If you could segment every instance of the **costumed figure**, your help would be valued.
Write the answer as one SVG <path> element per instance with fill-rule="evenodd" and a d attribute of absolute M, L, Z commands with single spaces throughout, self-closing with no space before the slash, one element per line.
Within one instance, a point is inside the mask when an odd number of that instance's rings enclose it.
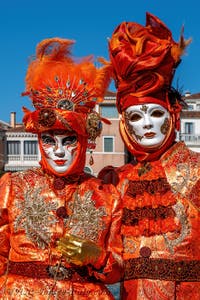
<path fill-rule="evenodd" d="M 0 185 L 0 299 L 26 300 L 63 299 L 114 299 L 104 283 L 111 283 L 118 279 L 121 273 L 120 257 L 121 247 L 119 233 L 121 214 L 119 207 L 119 195 L 112 185 L 103 185 L 100 180 L 84 172 L 86 149 L 94 145 L 96 137 L 100 134 L 102 123 L 101 117 L 93 110 L 97 101 L 101 101 L 110 81 L 110 72 L 107 66 L 96 68 L 90 56 L 79 60 L 72 58 L 70 48 L 74 41 L 57 38 L 43 40 L 36 48 L 36 57 L 29 64 L 26 77 L 26 91 L 22 94 L 29 96 L 32 101 L 35 110 L 31 111 L 25 108 L 23 121 L 27 132 L 37 133 L 41 155 L 40 167 L 14 173 L 7 173 L 1 178 Z"/>
<path fill-rule="evenodd" d="M 163 22 L 148 12 L 145 26 L 132 22 L 123 22 L 115 30 L 109 42 L 109 50 L 117 92 L 117 108 L 121 115 L 120 126 L 121 136 L 133 159 L 130 163 L 118 168 L 113 168 L 109 166 L 101 171 L 99 175 L 106 182 L 113 182 L 121 193 L 123 206 L 122 232 L 124 250 L 123 255 L 125 267 L 125 279 L 122 290 L 122 299 L 155 300 L 172 300 L 200 299 L 200 167 L 200 155 L 188 149 L 183 142 L 176 142 L 175 131 L 179 130 L 180 116 L 184 103 L 179 92 L 171 86 L 175 70 L 186 47 L 191 40 L 184 40 L 182 32 L 179 42 L 175 42 L 170 31 Z"/>

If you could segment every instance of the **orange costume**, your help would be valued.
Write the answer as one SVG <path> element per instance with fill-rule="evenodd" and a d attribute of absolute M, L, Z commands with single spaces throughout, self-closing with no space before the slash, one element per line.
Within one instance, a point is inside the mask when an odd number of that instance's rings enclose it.
<path fill-rule="evenodd" d="M 83 172 L 86 150 L 89 138 L 90 146 L 94 146 L 95 138 L 101 133 L 101 117 L 92 110 L 96 102 L 103 95 L 109 81 L 109 71 L 105 67 L 97 69 L 88 57 L 77 63 L 71 57 L 69 49 L 73 41 L 56 38 L 42 41 L 37 47 L 36 58 L 30 63 L 26 78 L 26 94 L 32 99 L 35 111 L 25 109 L 24 124 L 27 131 L 34 132 L 38 134 L 51 130 L 72 132 L 77 135 L 76 153 L 73 162 L 64 174 L 56 173 L 48 164 L 44 153 L 42 151 L 41 167 L 11 174 L 7 173 L 1 178 L 0 187 L 0 299 L 28 299 L 79 299 L 114 299 L 103 282 L 111 283 L 116 281 L 120 275 L 120 258 L 121 246 L 119 233 L 121 214 L 119 207 L 119 196 L 114 187 L 110 185 L 102 185 L 101 181 Z M 71 257 L 71 252 L 64 248 L 68 238 L 78 245 L 86 249 L 85 254 L 81 252 Z M 66 252 L 64 256 L 62 250 Z"/>
<path fill-rule="evenodd" d="M 107 182 L 112 182 L 122 194 L 123 213 L 121 233 L 123 238 L 124 250 L 123 254 L 125 267 L 125 280 L 122 287 L 122 299 L 135 300 L 173 300 L 200 299 L 200 155 L 189 150 L 183 142 L 175 142 L 175 129 L 179 130 L 179 116 L 181 109 L 182 100 L 178 92 L 171 87 L 171 83 L 175 69 L 180 61 L 180 57 L 187 43 L 182 36 L 179 43 L 174 42 L 168 28 L 156 17 L 147 12 L 147 22 L 145 27 L 135 23 L 127 22 L 120 24 L 114 32 L 109 42 L 109 48 L 117 89 L 117 108 L 122 115 L 120 123 L 120 132 L 126 146 L 134 158 L 130 163 L 118 168 L 107 167 L 98 175 Z M 139 144 L 142 139 L 136 139 L 130 129 L 130 123 L 125 112 L 127 108 L 136 106 L 140 108 L 137 114 L 132 114 L 131 125 L 143 116 L 147 116 L 147 109 L 151 103 L 162 106 L 169 113 L 170 117 L 165 125 L 166 136 L 162 144 L 157 147 L 143 147 Z M 151 128 L 151 132 L 155 131 L 152 125 L 144 126 Z M 154 135 L 148 136 L 150 142 Z M 156 119 L 160 115 L 152 115 Z"/>

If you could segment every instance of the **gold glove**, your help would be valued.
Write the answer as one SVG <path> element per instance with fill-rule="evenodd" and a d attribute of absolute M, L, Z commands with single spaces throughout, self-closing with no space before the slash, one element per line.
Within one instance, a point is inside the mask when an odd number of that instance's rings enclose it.
<path fill-rule="evenodd" d="M 88 264 L 94 264 L 97 260 L 100 255 L 101 255 L 102 249 L 92 241 L 80 238 L 74 235 L 68 234 L 67 233 L 64 237 L 60 238 L 57 242 L 57 248 L 62 254 L 69 262 L 80 266 Z"/>

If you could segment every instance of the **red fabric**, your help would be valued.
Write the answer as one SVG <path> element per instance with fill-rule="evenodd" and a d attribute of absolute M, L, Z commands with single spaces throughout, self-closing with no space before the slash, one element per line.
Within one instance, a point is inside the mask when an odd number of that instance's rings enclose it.
<path fill-rule="evenodd" d="M 117 89 L 117 106 L 120 113 L 125 109 L 124 103 L 126 95 L 134 96 L 138 98 L 148 96 L 156 98 L 162 102 L 166 101 L 167 88 L 169 88 L 173 79 L 174 71 L 180 61 L 180 57 L 183 52 L 183 47 L 173 40 L 171 32 L 163 22 L 156 17 L 148 13 L 147 12 L 146 21 L 146 27 L 133 22 L 123 22 L 117 27 L 109 41 L 109 52 L 114 71 L 114 77 L 116 81 Z M 133 98 L 132 106 L 134 103 L 134 99 Z"/>

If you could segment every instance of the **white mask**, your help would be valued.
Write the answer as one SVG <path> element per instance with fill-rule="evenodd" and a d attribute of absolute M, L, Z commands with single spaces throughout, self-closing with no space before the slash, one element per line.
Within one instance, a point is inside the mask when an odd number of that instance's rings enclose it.
<path fill-rule="evenodd" d="M 151 104 L 135 105 L 128 107 L 125 111 L 125 119 L 126 127 L 129 133 L 138 144 L 143 147 L 152 148 L 160 146 L 164 140 L 169 130 L 169 124 L 170 114 L 167 109 L 160 105 L 153 103 L 149 103 Z"/>
<path fill-rule="evenodd" d="M 66 132 L 52 131 L 54 132 L 45 132 L 41 134 L 41 146 L 46 156 L 46 160 L 50 167 L 56 172 L 60 174 L 64 173 L 68 170 L 72 163 L 75 156 L 77 145 L 77 138 L 76 133 L 70 134 L 72 133 Z"/>

